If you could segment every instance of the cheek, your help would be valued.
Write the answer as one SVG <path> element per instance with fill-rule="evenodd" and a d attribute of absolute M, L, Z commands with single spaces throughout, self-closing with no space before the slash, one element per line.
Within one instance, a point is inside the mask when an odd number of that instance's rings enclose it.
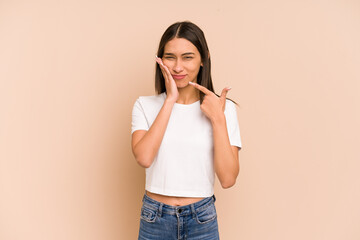
<path fill-rule="evenodd" d="M 200 73 L 199 72 L 200 68 L 194 68 L 192 72 L 193 75 L 196 76 Z"/>
<path fill-rule="evenodd" d="M 168 60 L 164 59 L 163 62 L 164 65 L 168 67 L 171 67 L 172 66 L 172 62 Z"/>
<path fill-rule="evenodd" d="M 192 73 L 197 74 L 199 72 L 200 66 L 201 65 L 192 64 L 188 66 L 188 71 Z"/>

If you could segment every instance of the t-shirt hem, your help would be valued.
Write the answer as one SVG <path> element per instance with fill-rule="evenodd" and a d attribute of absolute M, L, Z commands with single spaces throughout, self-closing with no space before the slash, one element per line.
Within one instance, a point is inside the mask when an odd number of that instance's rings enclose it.
<path fill-rule="evenodd" d="M 139 130 L 144 130 L 148 131 L 149 129 L 145 127 L 141 128 L 143 127 L 138 127 L 140 128 L 135 128 L 131 130 L 131 134 L 136 131 Z"/>
<path fill-rule="evenodd" d="M 169 196 L 184 197 L 211 197 L 214 193 L 214 191 L 213 190 L 209 191 L 203 191 L 201 192 L 197 191 L 173 190 L 165 189 L 161 189 L 154 187 L 146 186 L 146 190 L 153 193 Z"/>
<path fill-rule="evenodd" d="M 235 146 L 238 147 L 238 151 L 240 151 L 242 147 L 241 144 L 231 144 L 231 146 Z"/>

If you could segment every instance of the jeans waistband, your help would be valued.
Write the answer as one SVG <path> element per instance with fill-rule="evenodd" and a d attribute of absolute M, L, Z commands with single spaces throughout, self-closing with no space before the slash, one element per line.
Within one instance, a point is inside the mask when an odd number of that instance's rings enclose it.
<path fill-rule="evenodd" d="M 194 214 L 199 211 L 200 211 L 216 201 L 215 195 L 210 196 L 203 199 L 197 202 L 190 204 L 182 206 L 174 206 L 163 203 L 155 200 L 151 198 L 145 193 L 142 200 L 144 205 L 158 212 L 159 215 L 161 216 L 162 213 L 166 213 L 172 215 L 181 215 Z"/>

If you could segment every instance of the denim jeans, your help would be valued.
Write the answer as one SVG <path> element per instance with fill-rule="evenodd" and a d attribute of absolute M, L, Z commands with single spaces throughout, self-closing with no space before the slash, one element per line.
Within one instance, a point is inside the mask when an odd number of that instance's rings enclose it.
<path fill-rule="evenodd" d="M 196 240 L 218 240 L 219 236 L 216 209 L 214 203 L 216 200 L 215 195 L 203 199 L 195 203 L 183 206 L 173 206 L 162 203 L 155 200 L 146 195 L 145 192 L 143 199 L 143 204 L 141 210 L 140 219 L 139 240 Z"/>

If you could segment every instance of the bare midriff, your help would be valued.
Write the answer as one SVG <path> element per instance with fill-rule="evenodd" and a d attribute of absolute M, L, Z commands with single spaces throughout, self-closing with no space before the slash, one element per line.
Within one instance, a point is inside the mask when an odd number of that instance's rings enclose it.
<path fill-rule="evenodd" d="M 204 198 L 181 197 L 169 196 L 162 195 L 146 191 L 146 195 L 155 200 L 162 203 L 173 206 L 182 206 L 194 203 L 204 199 Z"/>

